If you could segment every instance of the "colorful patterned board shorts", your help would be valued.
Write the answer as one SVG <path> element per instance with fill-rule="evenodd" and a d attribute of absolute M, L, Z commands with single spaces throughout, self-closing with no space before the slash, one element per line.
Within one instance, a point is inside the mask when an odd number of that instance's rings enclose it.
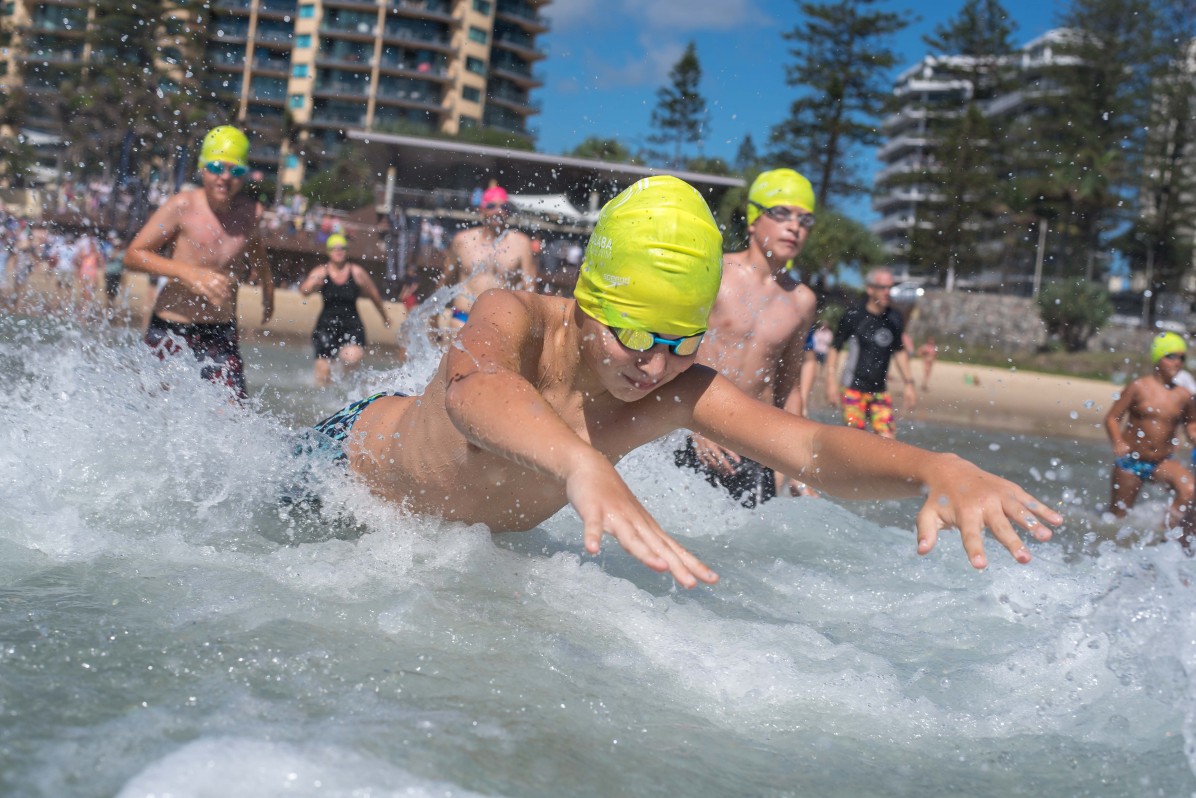
<path fill-rule="evenodd" d="M 877 434 L 891 434 L 894 429 L 893 404 L 891 394 L 887 392 L 870 393 L 846 388 L 842 392 L 844 422 L 848 426 L 863 430 L 870 428 Z"/>
<path fill-rule="evenodd" d="M 201 378 L 228 387 L 239 400 L 246 400 L 246 396 L 243 362 L 240 355 L 238 333 L 235 323 L 200 324 L 172 322 L 153 315 L 147 327 L 144 341 L 160 359 L 164 360 L 169 356 L 175 356 L 183 352 L 185 344 L 201 367 Z"/>

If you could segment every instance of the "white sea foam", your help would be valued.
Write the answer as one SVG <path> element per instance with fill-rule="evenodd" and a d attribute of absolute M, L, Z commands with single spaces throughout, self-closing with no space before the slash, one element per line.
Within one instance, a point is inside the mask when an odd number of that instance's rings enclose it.
<path fill-rule="evenodd" d="M 355 384 L 316 394 L 294 349 L 248 349 L 253 403 L 240 409 L 177 363 L 158 364 L 133 337 L 6 320 L 0 331 L 0 590 L 8 609 L 0 618 L 0 793 L 30 795 L 266 795 L 955 794 L 1191 794 L 1196 621 L 1192 608 L 1193 562 L 1175 545 L 1147 545 L 1166 503 L 1153 491 L 1124 523 L 1107 525 L 1074 496 L 1104 497 L 1107 478 L 1104 447 L 926 428 L 904 429 L 902 435 L 931 447 L 954 449 L 1014 477 L 1038 467 L 1043 500 L 1064 501 L 1073 518 L 1056 543 L 1030 543 L 1036 561 L 1021 567 L 990 540 L 990 569 L 975 573 L 952 532 L 924 559 L 915 555 L 913 502 L 839 503 L 826 500 L 779 500 L 748 512 L 669 461 L 674 439 L 635 453 L 620 469 L 665 526 L 722 575 L 719 585 L 685 591 L 633 561 L 609 538 L 597 558 L 583 554 L 578 519 L 566 509 L 533 532 L 491 536 L 484 529 L 413 516 L 377 500 L 335 466 L 291 456 L 301 428 L 371 389 L 412 387 L 430 368 L 425 361 L 398 373 L 365 372 Z M 278 495 L 304 477 L 320 489 L 325 515 L 303 518 L 279 506 Z"/>

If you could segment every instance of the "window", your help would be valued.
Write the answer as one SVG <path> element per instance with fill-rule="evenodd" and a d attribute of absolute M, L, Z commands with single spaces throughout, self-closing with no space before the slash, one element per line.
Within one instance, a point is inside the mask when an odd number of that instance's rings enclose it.
<path fill-rule="evenodd" d="M 301 48 L 306 48 L 311 47 L 312 41 L 312 36 L 309 34 L 301 34 L 296 37 L 296 47 Z"/>
<path fill-rule="evenodd" d="M 481 93 L 479 88 L 466 86 L 462 90 L 462 95 L 463 99 L 471 102 L 478 103 L 481 101 Z"/>
<path fill-rule="evenodd" d="M 478 13 L 489 16 L 492 8 L 492 3 L 488 0 L 473 0 L 473 9 Z"/>
<path fill-rule="evenodd" d="M 291 94 L 289 98 L 289 105 L 291 109 L 302 109 L 305 104 L 305 95 L 301 94 Z"/>
<path fill-rule="evenodd" d="M 486 63 L 481 59 L 470 56 L 469 55 L 466 60 L 466 67 L 468 71 L 480 75 L 485 75 L 486 71 Z"/>
<path fill-rule="evenodd" d="M 482 44 L 487 44 L 487 31 L 483 30 L 483 29 L 471 26 L 468 35 L 470 40 Z"/>
<path fill-rule="evenodd" d="M 299 17 L 302 19 L 307 19 L 314 18 L 316 9 L 315 4 L 304 4 L 299 6 Z"/>
<path fill-rule="evenodd" d="M 293 66 L 292 72 L 292 76 L 296 78 L 304 78 L 308 77 L 308 64 L 297 64 Z"/>

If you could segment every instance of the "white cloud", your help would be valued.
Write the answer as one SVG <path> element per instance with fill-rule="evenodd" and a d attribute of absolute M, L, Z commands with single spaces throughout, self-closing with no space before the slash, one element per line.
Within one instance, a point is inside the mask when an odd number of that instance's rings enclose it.
<path fill-rule="evenodd" d="M 545 9 L 545 15 L 551 19 L 554 30 L 563 32 L 574 29 L 617 26 L 635 30 L 649 30 L 659 33 L 681 35 L 700 30 L 723 30 L 746 25 L 757 27 L 770 25 L 770 16 L 760 9 L 756 0 L 638 0 L 554 0 Z"/>

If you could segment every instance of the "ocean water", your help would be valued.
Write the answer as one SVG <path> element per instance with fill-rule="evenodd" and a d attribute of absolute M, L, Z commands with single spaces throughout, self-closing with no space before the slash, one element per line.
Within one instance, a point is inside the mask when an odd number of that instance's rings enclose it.
<path fill-rule="evenodd" d="M 1156 544 L 1166 496 L 1150 491 L 1124 525 L 1102 520 L 1108 453 L 1104 444 L 921 425 L 901 427 L 904 440 L 961 454 L 1025 484 L 1070 517 L 1053 542 L 1029 544 L 1036 559 L 1025 567 L 990 545 L 991 568 L 975 573 L 950 532 L 930 556 L 917 558 L 912 527 L 918 503 L 779 500 L 749 512 L 669 464 L 667 443 L 636 452 L 620 468 L 665 526 L 722 575 L 719 585 L 684 591 L 632 561 L 611 541 L 597 558 L 582 554 L 580 523 L 567 509 L 532 532 L 492 536 L 484 529 L 413 516 L 376 500 L 335 468 L 305 467 L 289 453 L 298 431 L 370 389 L 417 389 L 433 367 L 427 351 L 404 368 L 374 357 L 370 369 L 324 392 L 313 389 L 306 345 L 246 345 L 251 404 L 236 408 L 180 365 L 153 361 L 132 333 L 0 315 L 0 796 L 727 796 L 1175 796 L 1195 794 L 1196 564 L 1173 543 Z M 324 497 L 323 517 L 288 510 L 277 497 L 299 478 L 317 482 Z"/>

